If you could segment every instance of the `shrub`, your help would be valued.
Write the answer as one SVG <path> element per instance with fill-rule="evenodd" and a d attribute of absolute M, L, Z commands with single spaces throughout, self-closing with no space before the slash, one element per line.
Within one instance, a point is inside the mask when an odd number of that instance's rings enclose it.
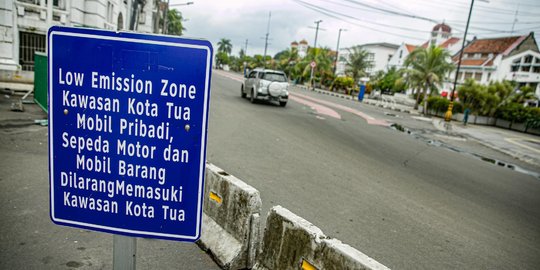
<path fill-rule="evenodd" d="M 496 113 L 497 117 L 511 122 L 518 123 L 526 123 L 532 126 L 537 126 L 540 121 L 540 108 L 529 107 L 525 107 L 521 104 L 517 103 L 511 103 L 506 105 L 499 108 Z"/>
<path fill-rule="evenodd" d="M 462 103 L 454 101 L 454 105 L 452 110 L 453 114 L 459 113 L 463 113 L 464 111 L 464 107 Z"/>
<path fill-rule="evenodd" d="M 443 97 L 437 96 L 431 96 L 430 98 L 429 96 L 427 100 L 428 104 L 428 109 L 434 110 L 437 115 L 440 112 L 446 112 L 447 108 L 448 110 L 449 102 L 451 102 L 447 99 Z"/>
<path fill-rule="evenodd" d="M 332 83 L 330 87 L 332 91 L 340 90 L 344 90 L 347 91 L 354 86 L 354 80 L 350 77 L 337 77 Z"/>

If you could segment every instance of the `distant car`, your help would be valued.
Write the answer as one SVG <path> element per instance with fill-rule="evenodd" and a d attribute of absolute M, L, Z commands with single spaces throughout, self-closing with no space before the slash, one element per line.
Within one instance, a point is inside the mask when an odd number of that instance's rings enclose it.
<path fill-rule="evenodd" d="M 253 103 L 258 100 L 277 101 L 281 107 L 285 107 L 288 100 L 288 81 L 285 73 L 281 71 L 266 69 L 255 69 L 246 74 L 244 81 L 241 87 L 241 96 L 244 98 L 249 97 L 249 100 Z"/>

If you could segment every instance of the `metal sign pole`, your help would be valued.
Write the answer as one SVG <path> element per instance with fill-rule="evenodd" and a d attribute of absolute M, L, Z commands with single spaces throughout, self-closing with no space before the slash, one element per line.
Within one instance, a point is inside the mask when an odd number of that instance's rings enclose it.
<path fill-rule="evenodd" d="M 113 270 L 136 270 L 136 237 L 131 237 L 114 234 L 113 239 Z"/>

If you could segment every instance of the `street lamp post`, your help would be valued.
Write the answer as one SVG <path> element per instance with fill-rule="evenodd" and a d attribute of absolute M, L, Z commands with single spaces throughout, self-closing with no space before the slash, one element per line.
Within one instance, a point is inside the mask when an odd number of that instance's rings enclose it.
<path fill-rule="evenodd" d="M 452 112 L 454 100 L 455 93 L 457 85 L 457 82 L 461 65 L 464 50 L 470 21 L 473 7 L 474 3 L 475 0 L 471 0 L 471 3 L 467 21 L 465 29 L 464 36 L 462 44 L 462 48 L 461 48 L 458 61 L 458 65 L 456 71 L 455 77 L 451 94 L 450 101 L 447 112 L 445 114 L 445 120 L 446 122 L 450 122 L 452 117 Z"/>
<path fill-rule="evenodd" d="M 194 4 L 194 2 L 190 2 L 175 4 L 170 5 L 170 0 L 167 0 L 167 5 L 164 11 L 164 20 L 162 32 L 163 34 L 167 34 L 168 30 L 168 15 L 169 7 L 175 6 L 179 6 L 190 5 Z"/>
<path fill-rule="evenodd" d="M 335 61 L 334 68 L 333 72 L 335 76 L 336 75 L 338 60 L 339 62 L 339 50 L 340 40 L 341 32 L 343 31 L 347 31 L 347 29 L 344 29 L 340 28 L 338 34 L 337 44 L 336 49 L 336 56 Z"/>

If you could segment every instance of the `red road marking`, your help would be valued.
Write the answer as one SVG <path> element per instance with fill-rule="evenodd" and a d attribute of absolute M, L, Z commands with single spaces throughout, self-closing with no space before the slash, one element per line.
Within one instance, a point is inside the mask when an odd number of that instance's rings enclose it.
<path fill-rule="evenodd" d="M 341 119 L 341 116 L 335 111 L 325 106 L 312 102 L 293 96 L 289 95 L 289 99 L 302 104 L 310 107 L 316 111 L 320 114 L 335 118 L 337 119 Z"/>
<path fill-rule="evenodd" d="M 366 120 L 368 124 L 373 125 L 389 126 L 391 124 L 381 119 L 375 119 L 375 118 L 355 109 L 345 106 L 330 102 L 318 99 L 304 95 L 296 93 L 289 93 L 290 96 L 294 96 L 299 97 L 306 99 L 326 105 L 332 107 L 351 113 L 359 116 Z"/>

